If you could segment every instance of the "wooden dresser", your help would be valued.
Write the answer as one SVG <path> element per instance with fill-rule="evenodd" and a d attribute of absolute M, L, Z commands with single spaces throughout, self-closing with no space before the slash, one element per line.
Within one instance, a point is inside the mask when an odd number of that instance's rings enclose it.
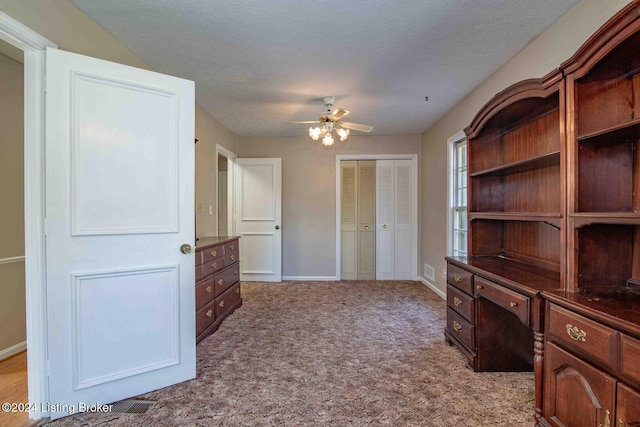
<path fill-rule="evenodd" d="M 197 242 L 195 255 L 196 273 L 196 343 L 217 330 L 223 319 L 243 304 L 242 303 L 239 277 L 239 237 L 227 236 L 225 237 L 212 237 L 200 238 Z"/>
<path fill-rule="evenodd" d="M 467 130 L 467 161 L 468 257 L 448 257 L 446 341 L 459 347 L 470 367 L 477 371 L 533 370 L 535 374 L 535 424 L 543 426 L 588 427 L 640 426 L 640 0 L 630 3 L 594 33 L 572 57 L 543 78 L 520 81 L 497 94 L 478 113 Z"/>

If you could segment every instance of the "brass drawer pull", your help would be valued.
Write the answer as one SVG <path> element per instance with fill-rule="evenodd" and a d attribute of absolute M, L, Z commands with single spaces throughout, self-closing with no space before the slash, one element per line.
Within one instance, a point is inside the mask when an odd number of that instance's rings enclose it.
<path fill-rule="evenodd" d="M 457 321 L 453 321 L 453 327 L 456 332 L 460 333 L 462 331 L 462 327 Z"/>
<path fill-rule="evenodd" d="M 210 318 L 211 317 L 213 316 L 213 310 L 211 309 L 209 309 L 206 313 L 205 315 Z"/>
<path fill-rule="evenodd" d="M 217 262 L 215 262 L 211 264 L 211 268 L 216 269 L 218 268 Z"/>
<path fill-rule="evenodd" d="M 223 285 L 223 279 L 219 279 L 217 282 L 218 285 L 221 286 Z"/>
<path fill-rule="evenodd" d="M 571 339 L 581 342 L 586 342 L 586 338 L 587 334 L 584 330 L 581 330 L 577 327 L 570 324 L 566 324 L 566 327 L 567 333 Z"/>
<path fill-rule="evenodd" d="M 599 427 L 609 427 L 611 426 L 610 415 L 611 414 L 609 410 L 605 410 L 605 416 L 603 424 L 599 424 Z"/>
<path fill-rule="evenodd" d="M 212 292 L 212 288 L 210 284 L 209 286 L 206 287 L 205 290 L 207 293 L 211 293 Z"/>
<path fill-rule="evenodd" d="M 212 250 L 211 252 L 211 256 L 215 258 L 217 256 L 217 252 L 216 250 Z"/>
<path fill-rule="evenodd" d="M 513 308 L 518 306 L 517 302 L 510 302 L 510 307 L 512 307 Z"/>
<path fill-rule="evenodd" d="M 478 285 L 475 287 L 479 290 L 482 290 L 483 288 L 483 286 L 482 285 Z"/>
<path fill-rule="evenodd" d="M 237 277 L 238 273 L 238 270 L 235 270 L 234 272 L 234 276 L 235 274 Z"/>
<path fill-rule="evenodd" d="M 235 260 L 235 255 L 233 254 L 231 254 L 230 257 L 231 260 Z"/>
<path fill-rule="evenodd" d="M 462 306 L 462 302 L 458 297 L 454 297 L 454 304 L 456 307 L 460 307 Z"/>
<path fill-rule="evenodd" d="M 458 274 L 454 274 L 454 281 L 460 283 L 462 279 L 460 275 Z"/>
<path fill-rule="evenodd" d="M 240 292 L 240 288 L 239 287 L 235 289 L 235 293 L 239 294 Z"/>
<path fill-rule="evenodd" d="M 230 245 L 229 247 L 232 251 L 235 250 L 235 245 L 231 244 L 233 245 Z"/>
<path fill-rule="evenodd" d="M 224 307 L 225 303 L 223 299 L 222 301 L 220 301 L 218 305 L 220 306 L 218 307 Z"/>

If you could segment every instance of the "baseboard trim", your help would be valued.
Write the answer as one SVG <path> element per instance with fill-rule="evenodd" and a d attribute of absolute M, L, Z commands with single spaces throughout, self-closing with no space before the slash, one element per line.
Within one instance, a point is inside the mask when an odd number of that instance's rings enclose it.
<path fill-rule="evenodd" d="M 338 280 L 336 276 L 283 276 L 282 279 L 284 281 L 336 281 Z"/>
<path fill-rule="evenodd" d="M 446 300 L 446 293 L 441 290 L 434 285 L 434 284 L 430 282 L 426 279 L 421 276 L 418 277 L 418 278 L 420 282 L 431 290 L 444 300 Z"/>
<path fill-rule="evenodd" d="M 27 349 L 27 343 L 28 342 L 24 341 L 15 345 L 0 351 L 0 361 L 4 360 L 17 354 Z"/>

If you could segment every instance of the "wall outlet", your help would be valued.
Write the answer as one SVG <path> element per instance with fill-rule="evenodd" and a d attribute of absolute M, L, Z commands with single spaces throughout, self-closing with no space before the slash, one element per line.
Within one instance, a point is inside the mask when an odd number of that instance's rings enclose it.
<path fill-rule="evenodd" d="M 442 278 L 446 280 L 447 278 L 447 272 L 446 268 L 443 268 L 442 271 Z"/>
<path fill-rule="evenodd" d="M 426 263 L 424 263 L 423 272 L 424 277 L 429 280 L 434 281 L 435 279 L 435 271 L 434 267 Z"/>

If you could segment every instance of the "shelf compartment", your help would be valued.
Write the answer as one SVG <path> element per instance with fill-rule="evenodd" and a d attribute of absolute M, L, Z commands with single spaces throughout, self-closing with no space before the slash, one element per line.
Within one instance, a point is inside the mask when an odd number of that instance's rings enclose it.
<path fill-rule="evenodd" d="M 578 142 L 592 141 L 596 142 L 605 142 L 619 140 L 638 140 L 640 133 L 640 118 L 636 118 L 627 122 L 587 134 L 579 135 L 577 138 Z"/>
<path fill-rule="evenodd" d="M 593 289 L 601 291 L 606 290 L 614 291 L 625 288 L 630 279 L 637 281 L 640 277 L 640 225 L 598 224 L 594 224 L 575 229 L 577 246 L 576 250 L 577 256 L 577 285 L 580 290 Z"/>
<path fill-rule="evenodd" d="M 620 212 L 622 213 L 614 212 L 590 212 L 588 213 L 574 213 L 569 216 L 572 220 L 574 227 L 579 228 L 587 225 L 596 224 L 607 224 L 630 225 L 640 225 L 640 212 Z"/>
<path fill-rule="evenodd" d="M 508 107 L 493 117 L 469 147 L 469 169 L 471 174 L 500 169 L 558 152 L 560 148 L 560 138 L 558 98 L 557 94 L 546 99 L 539 98 L 523 100 Z"/>
<path fill-rule="evenodd" d="M 493 220 L 514 221 L 537 222 L 543 222 L 557 227 L 561 227 L 562 213 L 549 213 L 527 212 L 479 212 L 477 213 L 470 213 L 469 216 L 470 221 L 481 220 Z"/>
<path fill-rule="evenodd" d="M 485 218 L 477 217 L 470 222 L 471 240 L 471 254 L 475 257 L 491 256 L 496 257 L 502 257 L 549 271 L 560 272 L 560 252 L 561 236 L 559 223 L 561 218 L 552 213 L 550 216 L 532 216 L 528 218 L 522 217 L 515 221 L 517 215 L 498 215 L 493 218 Z"/>
<path fill-rule="evenodd" d="M 559 185 L 561 172 L 559 163 L 544 167 L 508 174 L 484 174 L 470 177 L 471 193 L 470 203 L 472 212 L 561 212 L 561 186 Z M 546 157 L 545 162 L 550 159 Z"/>
<path fill-rule="evenodd" d="M 612 140 L 607 143 L 602 143 L 600 139 L 590 139 L 578 144 L 577 191 L 576 212 L 640 212 L 640 153 L 638 153 L 637 141 L 640 135 L 634 141 L 624 140 Z"/>
<path fill-rule="evenodd" d="M 520 161 L 477 172 L 470 174 L 471 177 L 492 176 L 502 176 L 535 170 L 552 166 L 558 166 L 560 163 L 560 151 L 556 151 L 551 153 L 545 154 Z"/>
<path fill-rule="evenodd" d="M 576 81 L 577 125 L 577 134 L 586 136 L 599 134 L 605 129 L 615 130 L 619 127 L 637 120 L 640 116 L 640 58 L 637 53 L 640 49 L 640 31 L 630 37 L 610 53 L 584 77 Z"/>

